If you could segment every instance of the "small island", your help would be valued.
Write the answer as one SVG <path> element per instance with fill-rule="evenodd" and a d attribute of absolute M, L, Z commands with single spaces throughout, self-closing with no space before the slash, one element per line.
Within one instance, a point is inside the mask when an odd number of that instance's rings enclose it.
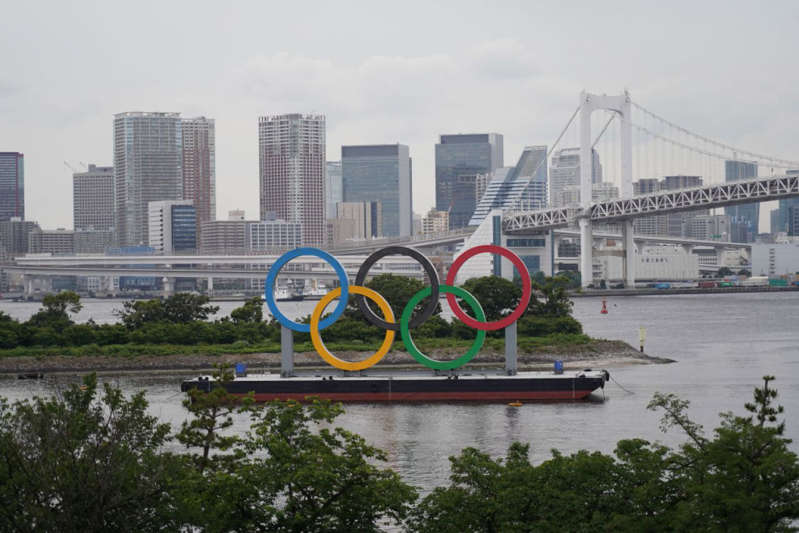
<path fill-rule="evenodd" d="M 280 365 L 280 326 L 274 319 L 264 320 L 262 299 L 258 297 L 248 300 L 228 316 L 209 320 L 218 310 L 206 296 L 181 292 L 165 299 L 126 301 L 117 312 L 120 321 L 114 324 L 76 323 L 70 317 L 81 309 L 80 296 L 70 291 L 45 296 L 41 309 L 26 321 L 20 322 L 0 312 L 0 373 L 13 374 L 65 372 L 150 372 L 210 369 L 219 364 L 244 363 L 252 369 L 278 370 Z M 534 294 L 518 324 L 518 360 L 520 370 L 550 369 L 554 360 L 561 360 L 567 368 L 610 367 L 628 364 L 668 363 L 672 360 L 646 355 L 624 342 L 591 338 L 583 333 L 582 326 L 572 315 L 572 303 L 568 295 L 570 278 L 559 276 L 551 278 L 534 277 Z M 343 316 L 323 332 L 324 343 L 340 358 L 353 361 L 368 357 L 383 340 L 385 331 L 367 323 L 352 298 Z M 433 358 L 447 360 L 462 354 L 473 342 L 476 332 L 458 321 L 442 319 L 440 304 L 434 315 L 413 331 L 413 338 L 418 347 Z M 519 284 L 494 276 L 469 279 L 463 287 L 477 298 L 490 322 L 505 316 L 517 306 L 521 297 Z M 385 273 L 375 277 L 366 285 L 386 297 L 396 317 L 400 315 L 404 306 L 423 286 L 421 281 Z M 504 332 L 489 332 L 481 352 L 464 368 L 500 367 L 504 359 Z M 294 333 L 295 365 L 309 369 L 326 367 L 313 348 L 309 334 Z M 418 368 L 397 334 L 392 349 L 377 367 Z"/>

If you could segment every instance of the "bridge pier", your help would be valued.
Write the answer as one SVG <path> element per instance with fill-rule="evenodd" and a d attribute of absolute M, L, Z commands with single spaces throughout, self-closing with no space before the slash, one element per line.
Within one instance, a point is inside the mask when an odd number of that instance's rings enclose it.
<path fill-rule="evenodd" d="M 593 241 L 591 220 L 588 218 L 579 218 L 580 238 L 580 261 L 581 287 L 586 288 L 593 283 Z"/>
<path fill-rule="evenodd" d="M 207 281 L 207 295 L 209 296 L 213 294 L 214 286 L 213 281 L 213 277 L 208 276 Z"/>
<path fill-rule="evenodd" d="M 635 273 L 636 259 L 633 228 L 633 220 L 625 220 L 622 224 L 622 235 L 624 254 L 624 260 L 623 265 L 625 285 L 626 288 L 635 288 Z"/>

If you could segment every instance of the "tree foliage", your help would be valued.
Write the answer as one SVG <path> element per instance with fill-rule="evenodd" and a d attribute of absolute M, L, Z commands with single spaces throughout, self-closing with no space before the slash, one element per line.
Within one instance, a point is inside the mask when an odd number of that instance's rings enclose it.
<path fill-rule="evenodd" d="M 209 305 L 209 296 L 180 292 L 162 300 L 157 299 L 128 301 L 124 302 L 122 310 L 116 310 L 115 313 L 124 325 L 129 328 L 136 328 L 148 323 L 164 322 L 171 323 L 183 323 L 195 321 L 204 321 L 219 310 L 218 306 Z"/>
<path fill-rule="evenodd" d="M 245 301 L 243 306 L 233 309 L 230 316 L 234 323 L 259 323 L 263 321 L 263 300 L 260 296 L 256 296 Z"/>
<path fill-rule="evenodd" d="M 777 420 L 783 409 L 772 405 L 777 392 L 768 386 L 773 377 L 765 376 L 763 387 L 755 389 L 753 403 L 746 404 L 748 417 L 724 412 L 712 438 L 705 437 L 701 427 L 687 416 L 688 403 L 672 395 L 656 395 L 649 408 L 663 410 L 662 429 L 681 428 L 688 440 L 677 450 L 640 439 L 620 440 L 613 456 L 582 451 L 566 456 L 554 450 L 552 458 L 536 466 L 529 463 L 527 446 L 514 442 L 505 459 L 494 459 L 470 447 L 452 459 L 450 485 L 437 488 L 414 508 L 408 530 L 430 532 L 482 531 L 488 532 L 543 531 L 792 531 L 799 516 L 799 459 L 788 447 L 790 440 L 784 437 L 784 423 Z"/>
<path fill-rule="evenodd" d="M 83 307 L 80 301 L 80 296 L 76 293 L 72 291 L 62 291 L 55 294 L 46 294 L 43 299 L 42 304 L 42 308 L 29 319 L 30 324 L 42 327 L 51 327 L 60 328 L 68 326 L 72 321 L 69 315 L 78 313 Z"/>
<path fill-rule="evenodd" d="M 86 377 L 83 387 L 72 386 L 59 397 L 18 402 L 11 406 L 4 402 L 0 406 L 0 531 L 160 531 L 170 523 L 170 501 L 168 489 L 175 465 L 172 455 L 160 451 L 169 433 L 169 425 L 160 423 L 146 412 L 147 403 L 142 392 L 126 400 L 119 389 L 104 385 L 102 395 L 98 394 L 96 377 Z"/>

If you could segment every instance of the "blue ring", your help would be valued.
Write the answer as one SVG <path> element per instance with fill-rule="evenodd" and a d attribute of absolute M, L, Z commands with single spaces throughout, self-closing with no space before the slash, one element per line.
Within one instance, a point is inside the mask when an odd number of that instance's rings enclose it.
<path fill-rule="evenodd" d="M 274 298 L 274 289 L 280 269 L 287 263 L 297 257 L 305 255 L 315 256 L 328 262 L 333 268 L 338 276 L 341 287 L 341 294 L 338 305 L 330 316 L 320 322 L 319 329 L 323 329 L 333 324 L 345 311 L 348 300 L 348 277 L 342 265 L 330 254 L 320 249 L 311 247 L 301 247 L 285 253 L 277 259 L 270 269 L 265 282 L 264 291 L 264 298 L 271 313 L 281 325 L 293 331 L 306 333 L 310 333 L 310 325 L 293 322 L 280 312 Z"/>

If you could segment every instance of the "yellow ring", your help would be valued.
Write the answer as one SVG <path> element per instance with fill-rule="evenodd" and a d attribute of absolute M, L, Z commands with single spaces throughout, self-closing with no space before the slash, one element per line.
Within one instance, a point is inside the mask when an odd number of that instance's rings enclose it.
<path fill-rule="evenodd" d="M 385 356 L 391 348 L 395 335 L 394 330 L 386 330 L 386 336 L 380 348 L 370 357 L 362 361 L 350 362 L 338 358 L 327 349 L 322 340 L 318 326 L 322 314 L 328 305 L 341 294 L 341 288 L 337 287 L 327 294 L 316 305 L 310 318 L 310 333 L 312 342 L 317 352 L 327 363 L 336 368 L 348 371 L 359 371 L 373 366 Z M 388 303 L 379 293 L 366 287 L 350 285 L 348 289 L 350 294 L 363 295 L 376 303 L 384 315 L 386 322 L 391 323 L 395 321 L 393 313 Z"/>

